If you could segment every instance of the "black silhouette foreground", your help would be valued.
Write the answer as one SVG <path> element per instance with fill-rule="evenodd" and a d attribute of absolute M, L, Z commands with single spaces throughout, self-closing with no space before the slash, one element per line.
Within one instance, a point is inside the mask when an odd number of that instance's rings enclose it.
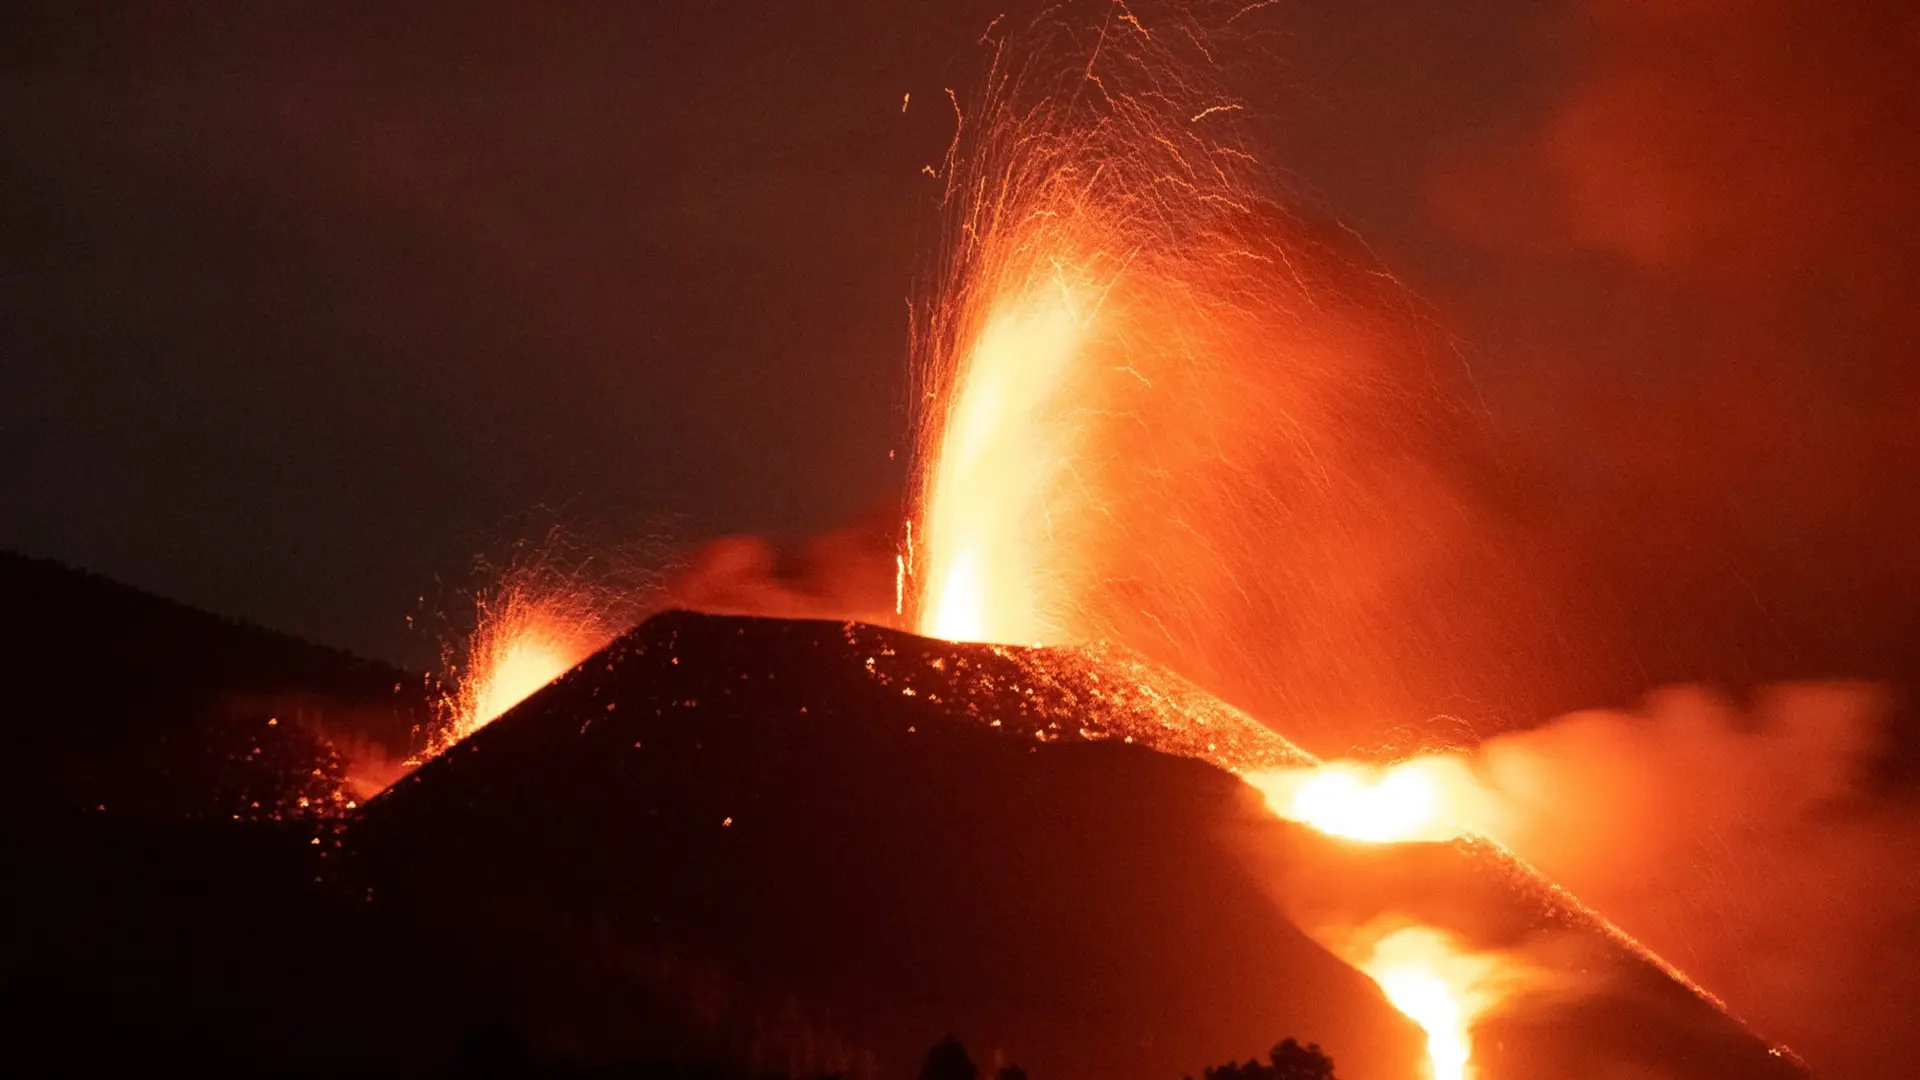
<path fill-rule="evenodd" d="M 1288 1031 L 1309 1033 L 1356 1079 L 1420 1076 L 1425 1040 L 1365 979 L 1297 931 L 1274 904 L 1283 878 L 1349 882 L 1357 896 L 1471 911 L 1481 941 L 1522 944 L 1563 911 L 1445 844 L 1362 853 L 1269 818 L 1246 786 L 1210 765 L 1080 733 L 1136 706 L 1098 666 L 1052 682 L 1033 678 L 1037 653 L 937 642 L 861 626 L 668 614 L 654 619 L 364 808 L 340 818 L 250 821 L 99 809 L 67 787 L 10 797 L 0 830 L 10 869 L 0 1002 L 12 1024 L 11 1061 L 52 1062 L 73 1073 L 180 1066 L 206 1074 L 423 1076 L 517 1061 L 580 1075 L 912 1077 L 941 1033 L 962 1030 L 994 1071 L 1016 1060 L 1036 1077 L 1169 1080 Z M 1797 1068 L 1657 971 L 1602 949 L 1595 968 L 1609 980 L 1576 1007 L 1493 1019 L 1484 1033 L 1483 1077 L 1600 1076 L 1634 1070 L 1691 1078 L 1800 1076 Z M 41 762 L 59 762 L 56 716 L 39 740 Z M 136 715 L 144 685 L 123 677 L 114 688 Z M 195 775 L 148 777 L 155 790 L 194 785 Z"/>
<path fill-rule="evenodd" d="M 796 1075 L 788 1072 L 758 1076 L 681 1063 L 628 1061 L 587 1068 L 537 1059 L 506 1027 L 488 1027 L 477 1031 L 447 1074 L 448 1080 L 649 1080 L 847 1080 L 843 1073 Z M 1255 1060 L 1205 1068 L 1204 1080 L 1336 1080 L 1332 1062 L 1314 1043 L 1303 1047 L 1290 1037 L 1273 1047 L 1266 1064 Z M 950 1034 L 925 1052 L 917 1080 L 1015 1080 L 1028 1080 L 1027 1071 L 1015 1064 L 1002 1065 L 985 1074 L 959 1039 Z"/>
<path fill-rule="evenodd" d="M 1243 1063 L 1232 1062 L 1205 1069 L 1202 1080 L 1336 1080 L 1332 1061 L 1315 1042 L 1303 1045 L 1290 1037 L 1275 1045 L 1270 1052 L 1266 1063 L 1251 1058 Z"/>
<path fill-rule="evenodd" d="M 0 759 L 7 764 L 5 800 L 110 812 L 119 817 L 243 819 L 282 817 L 342 793 L 349 750 L 400 759 L 424 745 L 417 732 L 432 718 L 424 682 L 396 668 L 217 616 L 52 562 L 0 553 L 0 673 L 6 692 L 0 711 Z"/>

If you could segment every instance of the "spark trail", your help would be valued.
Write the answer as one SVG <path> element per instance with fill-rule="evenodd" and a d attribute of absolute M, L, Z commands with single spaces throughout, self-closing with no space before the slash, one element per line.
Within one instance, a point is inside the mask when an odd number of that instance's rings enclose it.
<path fill-rule="evenodd" d="M 593 583 L 584 567 L 564 568 L 548 551 L 509 566 L 475 596 L 473 629 L 446 649 L 445 682 L 450 687 L 440 703 L 440 725 L 429 740 L 426 757 L 434 756 L 476 732 L 572 668 L 611 640 L 630 623 L 642 595 Z"/>
<path fill-rule="evenodd" d="M 1400 678 L 1383 649 L 1429 654 L 1458 628 L 1415 617 L 1409 598 L 1433 587 L 1429 564 L 1458 542 L 1463 517 L 1454 485 L 1436 465 L 1461 414 L 1407 299 L 1386 274 L 1351 256 L 1349 236 L 1294 214 L 1252 149 L 1247 110 L 1214 75 L 1220 43 L 1204 27 L 1226 23 L 1234 8 L 1053 5 L 1026 27 L 995 26 L 985 88 L 959 118 L 955 142 L 941 168 L 948 241 L 916 316 L 915 550 L 907 554 L 902 590 L 912 624 L 934 636 L 1008 644 L 1116 641 L 1215 689 L 1238 688 L 1279 657 L 1347 687 L 1394 686 Z"/>

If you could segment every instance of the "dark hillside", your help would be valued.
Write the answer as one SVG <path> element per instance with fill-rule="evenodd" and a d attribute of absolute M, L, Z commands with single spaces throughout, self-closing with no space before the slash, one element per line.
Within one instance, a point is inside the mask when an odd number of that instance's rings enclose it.
<path fill-rule="evenodd" d="M 1580 982 L 1487 1025 L 1484 1080 L 1657 1076 L 1675 1080 L 1786 1080 L 1803 1074 L 1497 852 L 1466 844 L 1346 845 L 1267 817 L 1251 789 L 1207 762 L 1150 750 L 1147 743 L 1248 761 L 1284 761 L 1293 751 L 1242 715 L 1114 657 L 950 644 L 852 624 L 668 615 L 653 619 L 343 821 L 173 821 L 95 813 L 12 815 L 1 838 L 22 888 L 6 891 L 0 1003 L 26 1022 L 11 1047 L 16 1059 L 305 1075 L 434 1075 L 481 1042 L 584 1068 L 677 1061 L 750 1075 L 911 1077 L 926 1046 L 953 1031 L 984 1061 L 1019 1061 L 1037 1079 L 1172 1080 L 1295 1034 L 1323 1045 L 1346 1080 L 1403 1080 L 1420 1075 L 1423 1040 L 1364 977 L 1305 936 L 1290 918 L 1361 918 L 1392 909 L 1448 929 L 1478 949 L 1523 951 Z"/>
<path fill-rule="evenodd" d="M 369 748 L 393 758 L 406 756 L 416 727 L 428 717 L 426 692 L 418 676 L 286 635 L 232 621 L 55 563 L 0 552 L 0 682 L 8 691 L 0 710 L 0 758 L 10 763 L 7 799 L 65 807 L 172 816 L 254 816 L 297 806 L 297 800 L 331 797 L 345 769 L 342 753 Z"/>

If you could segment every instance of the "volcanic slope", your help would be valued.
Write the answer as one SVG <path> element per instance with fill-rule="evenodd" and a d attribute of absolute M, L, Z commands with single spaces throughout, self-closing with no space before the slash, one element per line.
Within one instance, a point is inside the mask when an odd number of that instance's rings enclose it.
<path fill-rule="evenodd" d="M 332 801 L 342 789 L 347 754 L 373 752 L 397 761 L 413 750 L 431 711 L 421 680 L 387 665 L 234 621 L 49 561 L 0 551 L 0 680 L 8 690 L 0 710 L 0 758 L 10 766 L 5 801 L 63 811 L 82 810 L 172 818 L 258 817 Z"/>
<path fill-rule="evenodd" d="M 1325 1045 L 1347 1080 L 1399 1080 L 1421 1075 L 1423 1040 L 1366 979 L 1305 936 L 1282 912 L 1357 922 L 1397 912 L 1584 980 L 1535 980 L 1539 1006 L 1488 1019 L 1484 1076 L 1758 1078 L 1803 1073 L 1495 848 L 1477 843 L 1355 847 L 1270 818 L 1252 791 L 1213 763 L 1258 768 L 1303 760 L 1285 741 L 1194 689 L 1119 656 L 958 645 L 857 625 L 667 614 L 653 619 L 369 804 L 348 834 L 349 872 L 389 923 L 427 928 L 408 967 L 368 989 L 415 1011 L 414 1038 L 444 1043 L 475 1017 L 499 1018 L 544 1051 L 582 1060 L 675 1057 L 907 1076 L 926 1044 L 952 1030 L 983 1054 L 1019 1061 L 1035 1076 L 1170 1080 L 1294 1035 Z M 408 990 L 432 968 L 435 996 Z"/>

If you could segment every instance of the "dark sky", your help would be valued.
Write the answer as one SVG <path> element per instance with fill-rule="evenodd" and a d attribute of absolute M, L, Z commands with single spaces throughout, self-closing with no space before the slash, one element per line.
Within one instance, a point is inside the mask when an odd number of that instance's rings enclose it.
<path fill-rule="evenodd" d="M 943 87 L 970 87 L 983 63 L 974 41 L 999 6 L 966 4 L 724 4 L 11 5 L 0 30 L 0 543 L 320 640 L 392 656 L 418 655 L 403 622 L 421 593 L 512 533 L 535 506 L 690 540 L 725 531 L 803 537 L 897 498 L 906 446 L 907 298 L 936 240 L 932 163 L 952 132 Z M 1602 563 L 1638 566 L 1729 625 L 1763 624 L 1815 670 L 1885 667 L 1915 627 L 1917 543 L 1910 476 L 1920 405 L 1913 277 L 1920 28 L 1895 4 L 1667 5 L 1644 1 L 1453 3 L 1274 4 L 1254 28 L 1273 63 L 1245 88 L 1277 160 L 1319 212 L 1355 227 L 1455 330 L 1526 496 Z"/>

